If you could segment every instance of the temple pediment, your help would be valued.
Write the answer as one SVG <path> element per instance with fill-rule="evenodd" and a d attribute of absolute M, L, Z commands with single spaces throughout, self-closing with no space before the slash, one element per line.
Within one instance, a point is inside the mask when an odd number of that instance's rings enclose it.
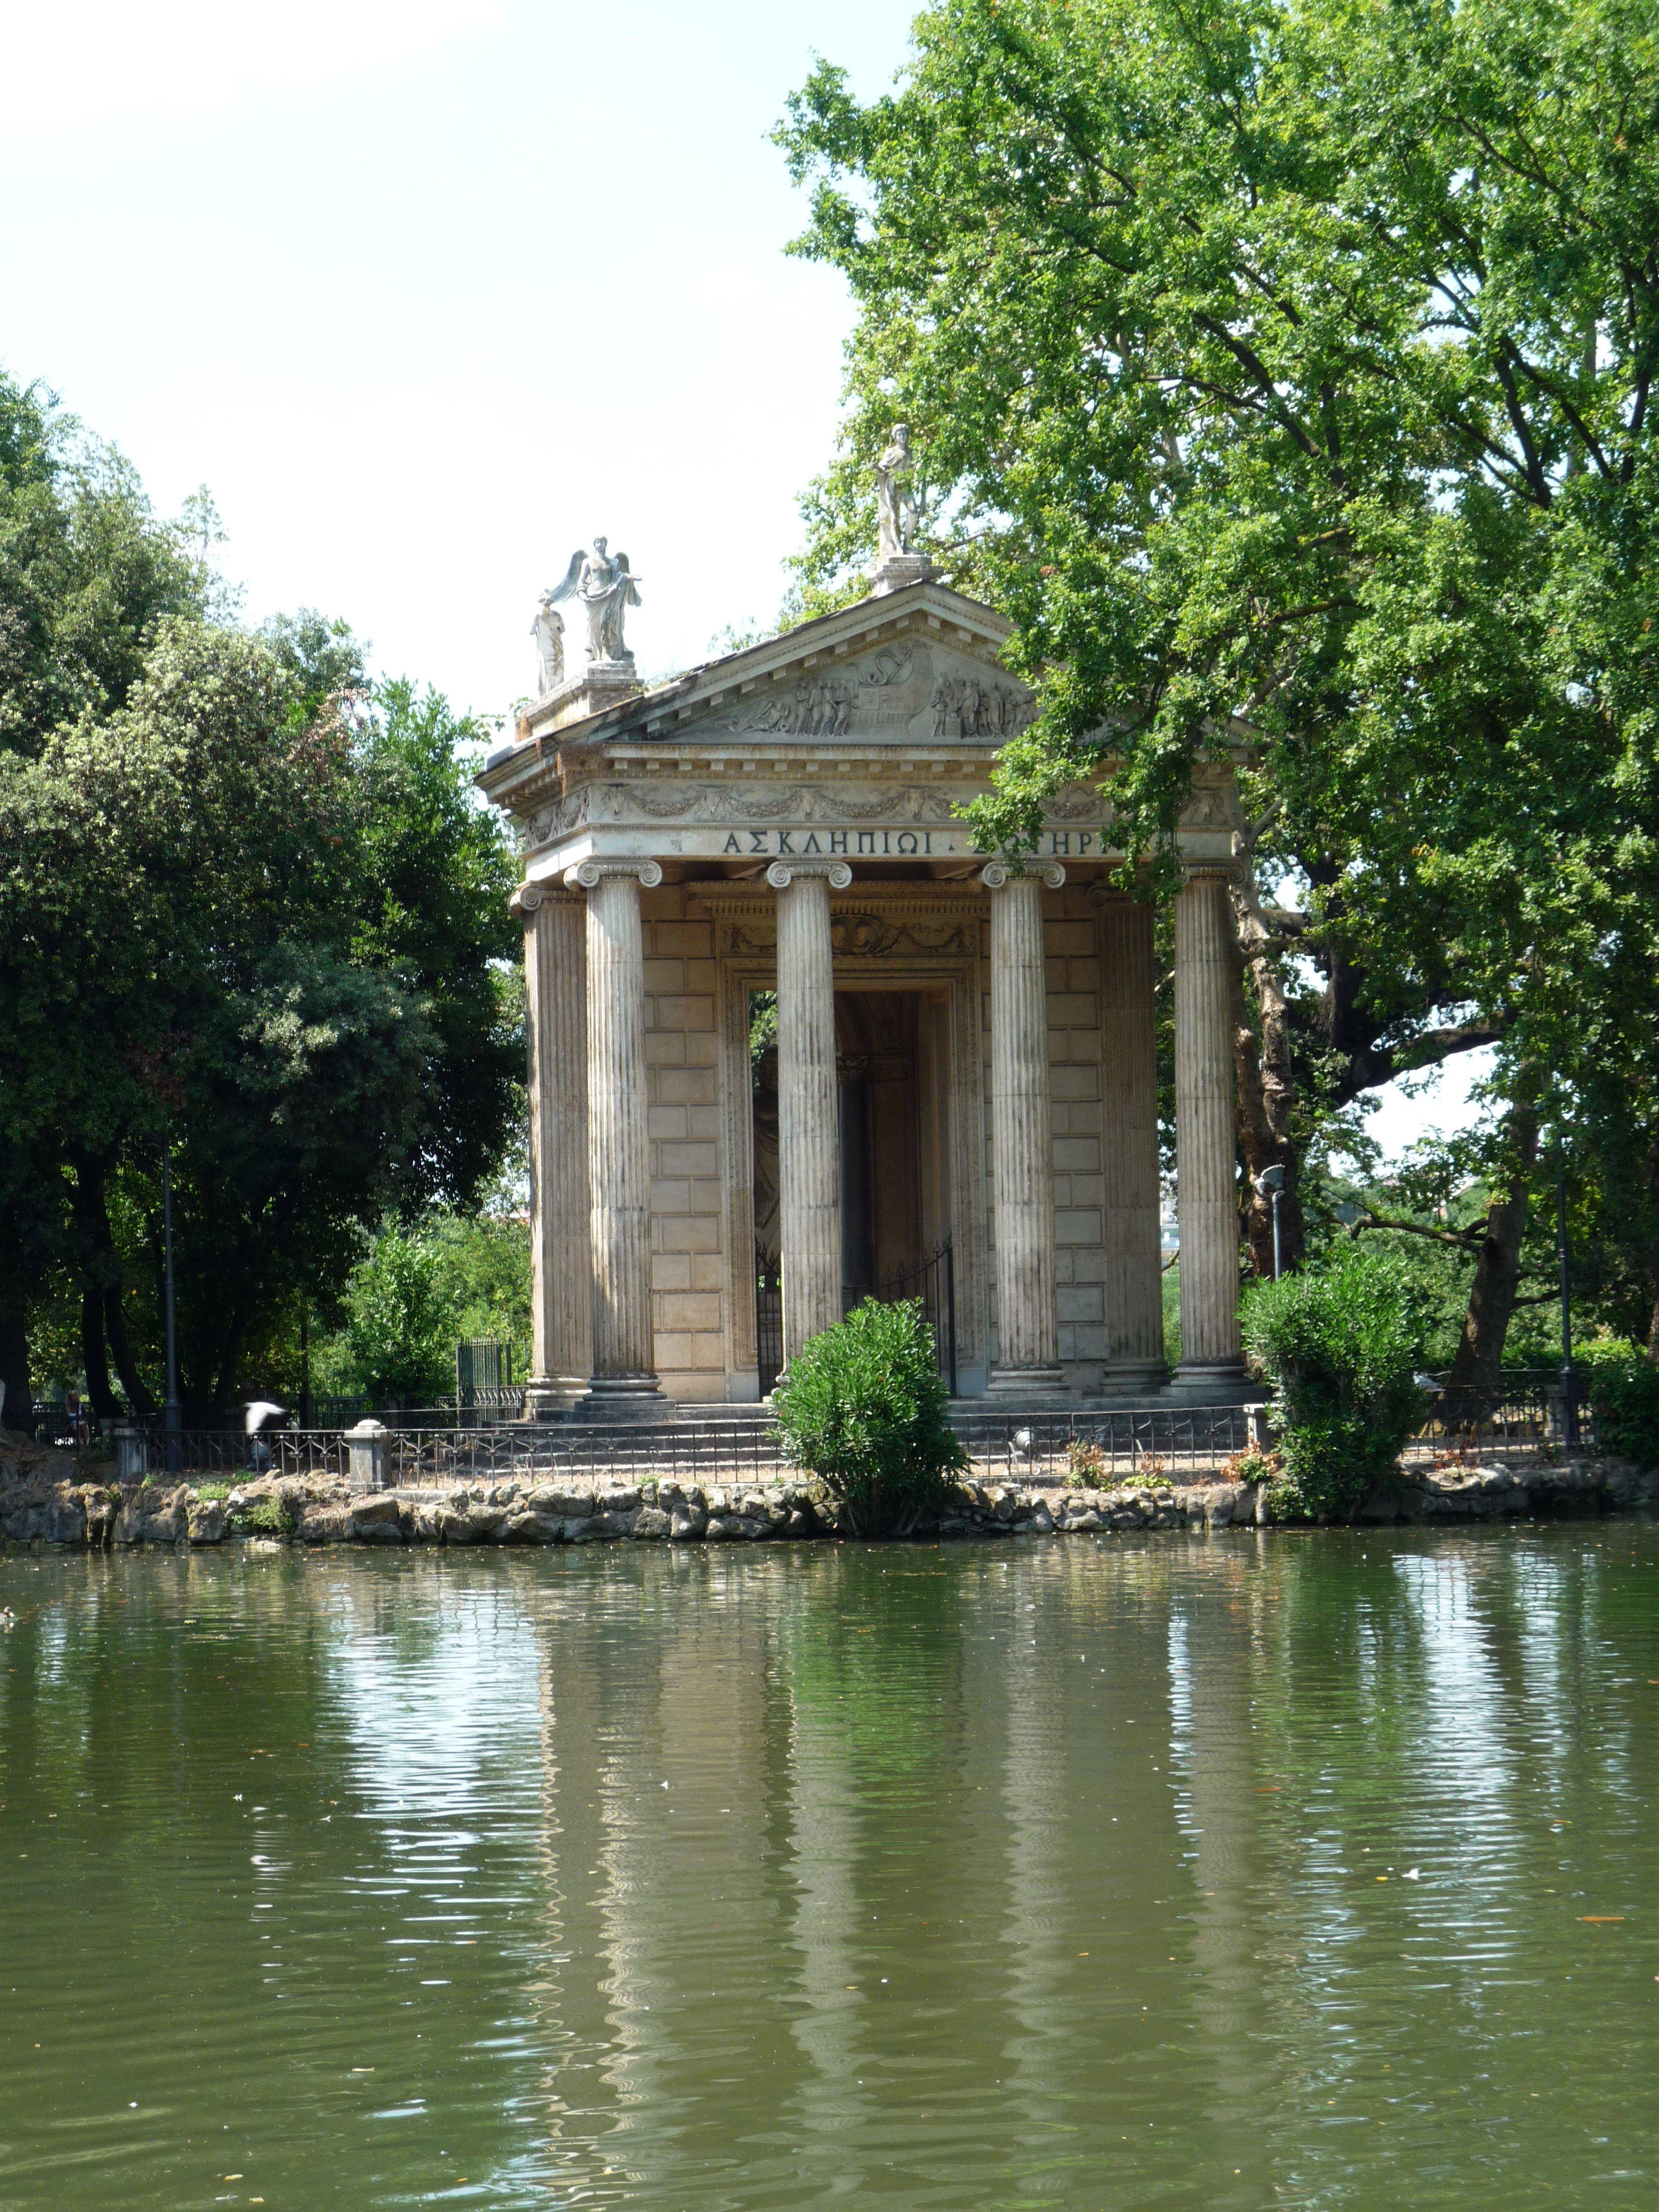
<path fill-rule="evenodd" d="M 802 656 L 707 700 L 693 699 L 657 730 L 696 741 L 712 734 L 769 736 L 900 743 L 945 738 L 998 745 L 1029 726 L 1036 705 L 1030 688 L 959 641 L 915 627 L 873 646 Z"/>
<path fill-rule="evenodd" d="M 479 784 L 520 822 L 530 877 L 554 876 L 586 860 L 637 856 L 695 871 L 789 860 L 908 863 L 949 871 L 974 862 L 980 850 L 963 811 L 988 789 L 997 751 L 1030 725 L 1038 705 L 1033 691 L 1000 661 L 1011 625 L 996 611 L 930 580 L 882 593 L 646 689 L 591 666 L 523 715 L 514 743 L 490 757 Z M 1092 783 L 1054 793 L 1047 803 L 1039 856 L 1098 868 L 1120 859 L 1103 793 Z M 1205 771 L 1182 825 L 1182 847 L 1191 859 L 1224 859 L 1236 819 L 1230 776 Z"/>
<path fill-rule="evenodd" d="M 479 782 L 492 799 L 518 812 L 557 759 L 562 780 L 617 753 L 726 750 L 745 740 L 811 749 L 941 745 L 989 754 L 1030 725 L 1037 704 L 1031 689 L 1002 666 L 1000 654 L 1011 627 L 1000 614 L 933 581 L 855 605 L 696 668 L 661 685 L 625 690 L 580 676 L 530 708 L 519 723 L 514 742 L 492 756 Z"/>

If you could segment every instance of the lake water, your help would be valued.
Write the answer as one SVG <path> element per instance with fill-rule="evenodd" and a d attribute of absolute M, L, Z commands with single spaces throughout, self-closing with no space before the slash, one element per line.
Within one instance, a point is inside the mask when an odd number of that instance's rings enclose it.
<path fill-rule="evenodd" d="M 6 2212 L 175 2212 L 249 2203 L 297 2212 L 430 2205 L 770 2212 L 772 2208 L 1652 2208 L 1659 2194 L 1659 1528 L 1613 1522 L 1447 1533 L 1226 1533 L 932 1547 L 10 1557 L 0 1567 L 0 2207 Z"/>

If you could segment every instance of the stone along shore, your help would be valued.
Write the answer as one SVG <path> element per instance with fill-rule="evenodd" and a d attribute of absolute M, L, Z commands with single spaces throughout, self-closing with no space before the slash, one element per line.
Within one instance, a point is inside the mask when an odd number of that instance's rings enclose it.
<path fill-rule="evenodd" d="M 599 1541 L 698 1542 L 794 1540 L 838 1536 L 836 1512 L 809 1480 L 752 1486 L 572 1484 L 507 1480 L 354 1493 L 340 1476 L 283 1477 L 202 1485 L 152 1478 L 119 1485 L 90 1479 L 73 1458 L 8 1437 L 0 1449 L 0 1542 L 88 1547 L 211 1546 L 241 1540 L 393 1545 L 556 1545 Z M 948 1511 L 918 1534 L 945 1538 L 1265 1525 L 1275 1518 L 1264 1486 L 1237 1481 L 1127 1485 L 1097 1489 L 966 1480 Z M 1604 1457 L 1546 1466 L 1468 1465 L 1413 1471 L 1367 1497 L 1355 1517 L 1365 1522 L 1443 1522 L 1567 1512 L 1592 1513 L 1659 1504 L 1659 1472 Z"/>

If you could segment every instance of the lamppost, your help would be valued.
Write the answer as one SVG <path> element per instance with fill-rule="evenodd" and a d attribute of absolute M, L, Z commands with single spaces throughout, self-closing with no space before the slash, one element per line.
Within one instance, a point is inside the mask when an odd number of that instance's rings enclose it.
<path fill-rule="evenodd" d="M 1567 1224 L 1565 1154 L 1558 1156 L 1557 1191 L 1557 1216 L 1560 1314 L 1563 1361 L 1560 1376 L 1563 1438 L 1566 1449 L 1577 1449 L 1579 1443 L 1578 1409 L 1578 1383 L 1572 1355 L 1570 1257 Z"/>
<path fill-rule="evenodd" d="M 1254 1187 L 1258 1195 L 1267 1197 L 1271 1204 L 1273 1269 L 1273 1280 L 1279 1280 L 1282 1273 L 1280 1218 L 1280 1202 L 1285 1179 L 1285 1171 L 1283 1164 L 1275 1163 L 1262 1170 L 1255 1179 Z"/>
<path fill-rule="evenodd" d="M 178 1473 L 181 1461 L 182 1410 L 178 1395 L 173 1231 L 169 1139 L 164 1141 L 162 1155 L 162 1188 L 164 1246 L 164 1318 L 166 1390 L 163 1414 L 165 1464 L 169 1473 Z"/>

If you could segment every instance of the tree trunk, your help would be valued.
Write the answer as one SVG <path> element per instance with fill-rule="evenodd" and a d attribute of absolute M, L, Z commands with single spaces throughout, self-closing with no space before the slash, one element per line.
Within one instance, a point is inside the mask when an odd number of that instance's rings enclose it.
<path fill-rule="evenodd" d="M 1292 1063 L 1289 1010 L 1276 960 L 1243 900 L 1234 900 L 1236 963 L 1233 997 L 1233 1041 L 1241 1139 L 1248 1178 L 1245 1224 L 1254 1271 L 1260 1279 L 1271 1279 L 1274 1272 L 1272 1200 L 1256 1191 L 1256 1178 L 1269 1166 L 1281 1167 L 1285 1178 L 1279 1205 L 1281 1261 L 1285 1273 L 1299 1266 L 1304 1255 L 1305 1231 L 1299 1192 L 1298 1160 L 1290 1127 L 1297 1094 Z M 1249 1022 L 1243 986 L 1246 964 L 1255 989 L 1261 1024 L 1261 1042 Z"/>
<path fill-rule="evenodd" d="M 250 1317 L 248 1310 L 245 1305 L 232 1315 L 228 1328 L 222 1332 L 216 1356 L 216 1363 L 212 1401 L 215 1410 L 221 1409 L 228 1402 Z"/>
<path fill-rule="evenodd" d="M 104 1316 L 104 1292 L 91 1283 L 85 1283 L 82 1293 L 81 1338 L 88 1403 L 93 1418 L 99 1422 L 116 1420 L 121 1410 L 110 1380 Z"/>
<path fill-rule="evenodd" d="M 1528 1212 L 1529 1186 L 1538 1152 L 1538 1115 L 1532 1104 L 1516 1104 L 1510 1109 L 1509 1129 L 1514 1156 L 1504 1191 L 1490 1200 L 1461 1339 L 1446 1386 L 1442 1411 L 1455 1420 L 1479 1417 L 1499 1388 L 1503 1352 L 1516 1301 L 1521 1271 L 1521 1248 Z"/>
<path fill-rule="evenodd" d="M 157 1403 L 138 1373 L 132 1355 L 118 1287 L 112 1286 L 103 1293 L 106 1328 L 111 1352 L 120 1382 L 134 1413 L 143 1419 L 154 1418 L 158 1410 Z"/>
<path fill-rule="evenodd" d="M 71 1154 L 70 1205 L 78 1241 L 78 1261 L 82 1286 L 81 1339 L 88 1398 L 94 1415 L 100 1420 L 118 1419 L 121 1410 L 110 1380 L 105 1317 L 106 1302 L 112 1294 L 118 1298 L 121 1274 L 107 1213 L 105 1193 L 108 1161 L 77 1150 Z"/>
<path fill-rule="evenodd" d="M 33 1426 L 22 1242 L 15 1215 L 9 1209 L 0 1209 L 0 1384 L 4 1384 L 3 1406 L 0 1407 L 0 1425 L 32 1436 Z"/>
<path fill-rule="evenodd" d="M 1650 1359 L 1659 1364 L 1659 1240 L 1649 1245 L 1647 1255 L 1647 1272 L 1652 1303 L 1646 1349 Z M 1656 1139 L 1649 1152 L 1649 1195 L 1653 1218 L 1659 1220 L 1659 1139 Z"/>

